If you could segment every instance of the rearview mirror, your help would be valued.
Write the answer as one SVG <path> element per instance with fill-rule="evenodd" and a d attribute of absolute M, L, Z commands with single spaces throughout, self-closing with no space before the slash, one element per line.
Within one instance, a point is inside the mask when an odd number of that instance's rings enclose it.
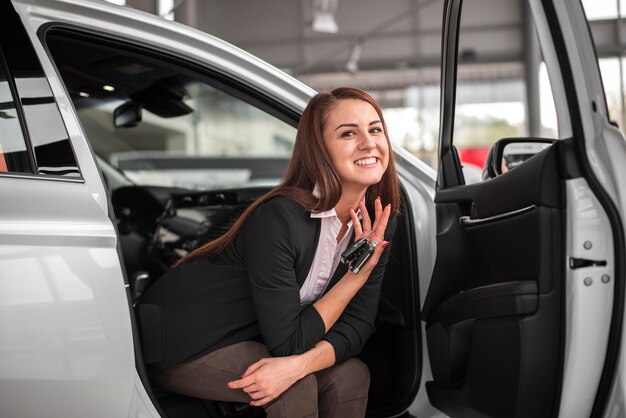
<path fill-rule="evenodd" d="M 556 140 L 545 138 L 505 138 L 497 141 L 491 148 L 488 156 L 486 160 L 482 175 L 483 180 L 494 178 L 516 167 L 524 162 L 537 153 L 550 146 Z"/>
<path fill-rule="evenodd" d="M 134 101 L 128 101 L 117 107 L 114 111 L 113 120 L 115 128 L 127 128 L 137 126 L 142 119 L 142 106 Z"/>

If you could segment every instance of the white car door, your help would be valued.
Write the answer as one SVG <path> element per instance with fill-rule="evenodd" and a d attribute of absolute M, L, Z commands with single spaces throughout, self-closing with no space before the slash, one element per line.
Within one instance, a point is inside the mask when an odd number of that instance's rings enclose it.
<path fill-rule="evenodd" d="M 35 35 L 39 23 L 36 10 L 17 3 L 1 2 L 0 7 L 0 92 L 2 105 L 0 113 L 0 376 L 0 415 L 7 417 L 55 416 L 60 417 L 118 417 L 142 414 L 158 415 L 153 408 L 144 404 L 135 366 L 127 288 L 118 257 L 116 231 L 110 217 L 105 189 L 94 159 L 63 88 Z"/>
<path fill-rule="evenodd" d="M 440 160 L 437 195 L 437 260 L 423 310 L 433 379 L 426 385 L 431 403 L 449 416 L 538 417 L 599 417 L 609 411 L 609 395 L 618 374 L 624 293 L 624 165 L 626 149 L 620 132 L 610 124 L 595 54 L 580 2 L 564 0 L 531 1 L 523 5 L 534 22 L 552 90 L 558 122 L 557 142 L 510 170 L 500 169 L 504 150 L 496 146 L 492 150 L 495 171 L 487 172 L 485 181 L 466 185 L 457 149 L 462 133 L 455 121 L 458 63 L 464 34 L 461 20 L 485 11 L 485 1 L 451 0 L 446 1 L 442 79 L 442 124 L 440 134 Z M 614 389 L 610 409 L 623 404 L 623 384 Z M 514 140 L 522 144 L 538 140 L 529 136 Z"/>

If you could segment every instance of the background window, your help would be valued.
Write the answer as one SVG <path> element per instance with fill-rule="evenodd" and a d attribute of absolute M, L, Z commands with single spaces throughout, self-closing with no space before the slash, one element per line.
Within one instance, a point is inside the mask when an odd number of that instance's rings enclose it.
<path fill-rule="evenodd" d="M 608 19 L 615 19 L 618 14 L 618 1 L 622 1 L 622 7 L 624 3 L 623 0 L 604 0 L 600 1 L 596 0 L 582 0 L 583 6 L 585 10 L 586 15 L 589 20 Z M 622 14 L 625 11 L 622 9 Z"/>
<path fill-rule="evenodd" d="M 589 20 L 592 33 L 596 46 L 596 51 L 599 56 L 599 66 L 604 87 L 610 120 L 616 123 L 624 134 L 625 131 L 626 119 L 626 73 L 624 57 L 624 45 L 606 34 L 611 33 L 622 33 L 623 19 L 626 14 L 626 0 L 607 0 L 599 2 L 592 0 L 582 0 L 586 15 Z"/>

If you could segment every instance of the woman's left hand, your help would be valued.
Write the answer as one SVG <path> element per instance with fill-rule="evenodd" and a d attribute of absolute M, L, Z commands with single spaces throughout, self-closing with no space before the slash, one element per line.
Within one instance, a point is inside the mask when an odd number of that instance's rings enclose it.
<path fill-rule="evenodd" d="M 242 388 L 253 400 L 250 404 L 254 406 L 262 406 L 275 399 L 300 379 L 303 377 L 302 372 L 303 368 L 299 356 L 264 358 L 251 365 L 242 375 L 241 379 L 229 382 L 228 387 L 232 389 Z"/>

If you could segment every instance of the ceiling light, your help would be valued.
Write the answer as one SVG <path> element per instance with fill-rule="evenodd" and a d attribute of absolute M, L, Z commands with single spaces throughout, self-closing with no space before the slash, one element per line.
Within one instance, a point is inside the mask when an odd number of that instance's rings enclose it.
<path fill-rule="evenodd" d="M 81 92 L 83 91 L 79 92 L 79 96 L 84 97 L 90 97 L 90 94 L 86 92 Z"/>
<path fill-rule="evenodd" d="M 314 0 L 312 14 L 313 15 L 312 26 L 313 31 L 327 33 L 338 33 L 338 26 L 334 16 L 338 7 L 338 0 Z"/>
<path fill-rule="evenodd" d="M 348 61 L 345 66 L 346 71 L 351 72 L 349 73 L 355 74 L 358 70 L 358 62 L 361 56 L 363 48 L 362 43 L 358 42 L 353 45 Z"/>
<path fill-rule="evenodd" d="M 101 88 L 106 91 L 112 92 L 116 89 L 113 86 L 109 85 L 105 85 Z"/>

